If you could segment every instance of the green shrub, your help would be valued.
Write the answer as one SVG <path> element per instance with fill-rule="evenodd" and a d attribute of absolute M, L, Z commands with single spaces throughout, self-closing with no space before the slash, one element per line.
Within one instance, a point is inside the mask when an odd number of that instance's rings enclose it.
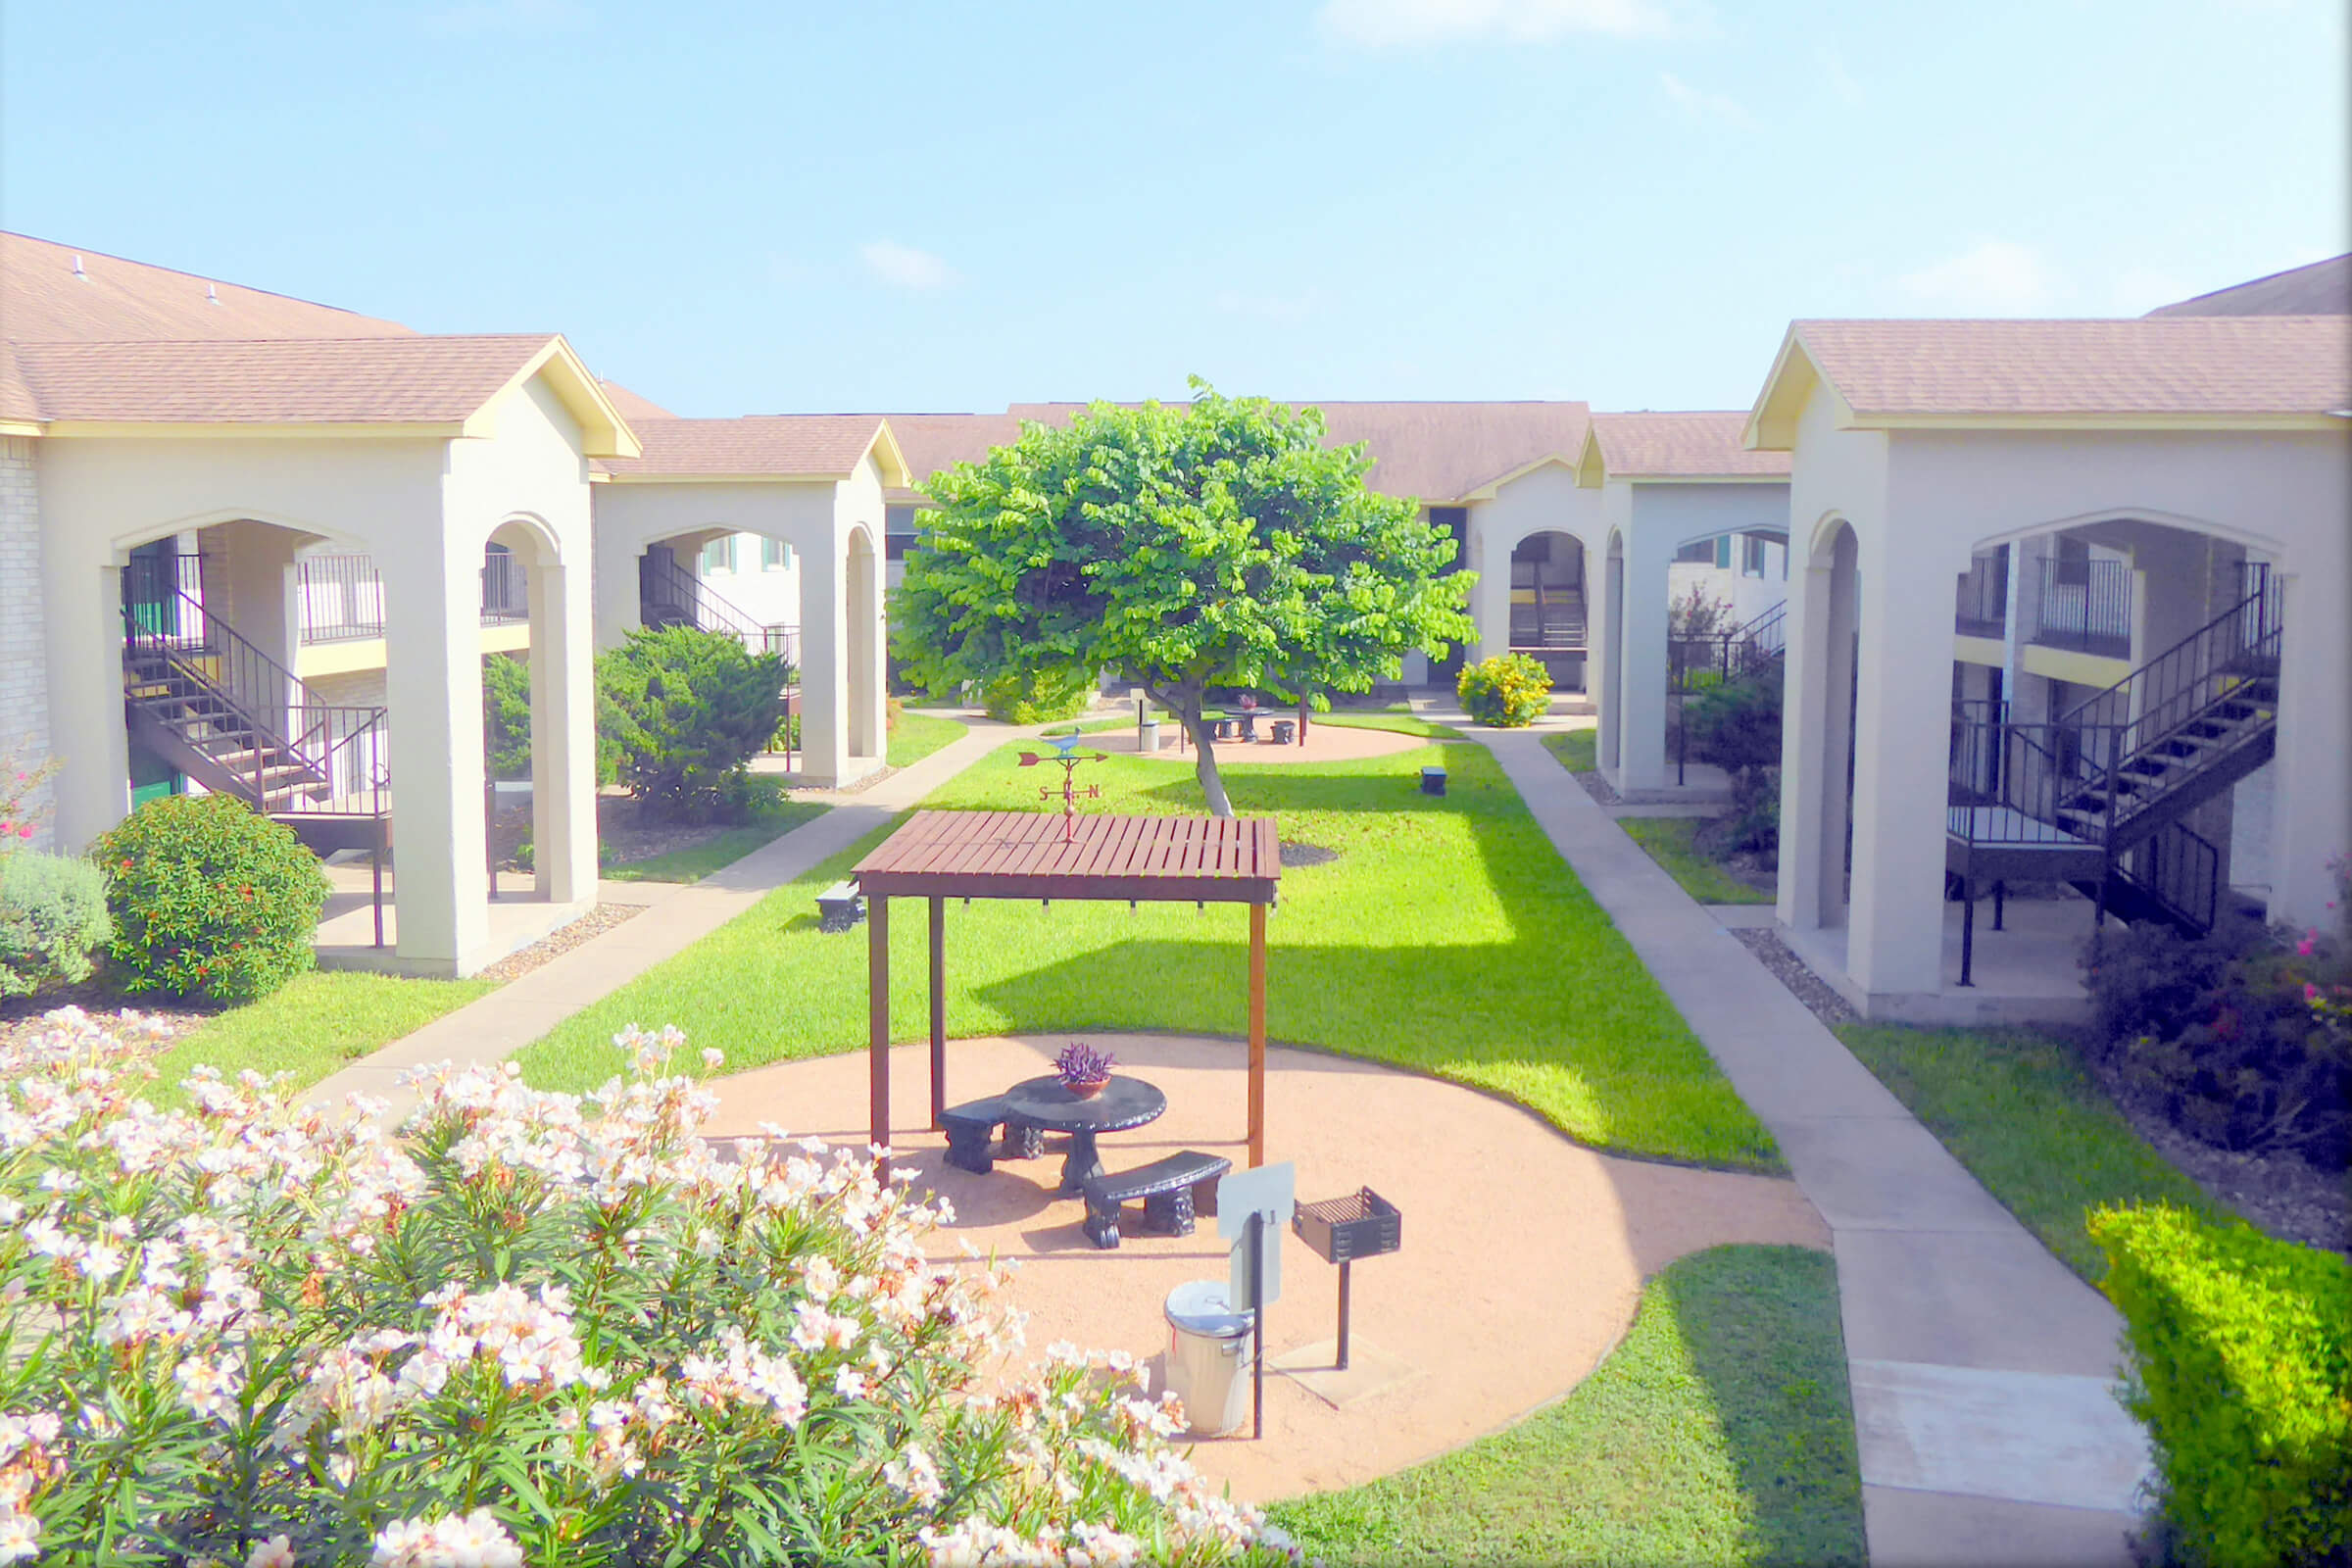
<path fill-rule="evenodd" d="M 2170 1560 L 2191 1564 L 2339 1564 L 2352 1559 L 2352 1266 L 2342 1256 L 2269 1239 L 2241 1221 L 2214 1226 L 2171 1205 L 2102 1208 L 2090 1218 L 2090 1233 L 2106 1251 L 2110 1267 L 2102 1288 L 2126 1317 L 2132 1380 L 2131 1410 L 2148 1428 L 2159 1475 L 2164 1544 Z"/>
<path fill-rule="evenodd" d="M 1025 674 L 1003 674 L 983 684 L 981 691 L 982 706 L 989 716 L 1003 722 L 1022 724 L 1056 722 L 1075 717 L 1091 705 L 1095 682 L 1089 674 L 1077 671 L 1050 671 Z"/>
<path fill-rule="evenodd" d="M 498 653 L 482 659 L 486 766 L 492 779 L 519 779 L 530 777 L 532 754 L 529 667 L 527 660 Z"/>
<path fill-rule="evenodd" d="M 1733 771 L 1747 768 L 1779 767 L 1782 757 L 1782 681 L 1777 670 L 1767 675 L 1749 675 L 1700 691 L 1684 703 L 1682 717 L 1692 757 Z"/>
<path fill-rule="evenodd" d="M 1524 727 L 1547 710 L 1551 680 L 1544 665 L 1526 655 L 1508 654 L 1464 666 L 1457 677 L 1457 695 L 1465 710 L 1475 721 L 1494 727 Z"/>
<path fill-rule="evenodd" d="M 597 659 L 599 754 L 609 753 L 613 778 L 658 814 L 698 819 L 721 811 L 730 777 L 744 773 L 751 758 L 770 744 L 783 717 L 782 693 L 788 668 L 778 656 L 751 654 L 734 636 L 680 626 L 630 632 L 626 642 Z"/>
<path fill-rule="evenodd" d="M 32 851 L 0 854 L 0 997 L 29 995 L 50 982 L 73 984 L 87 978 L 94 968 L 89 955 L 108 941 L 114 930 L 106 908 L 106 876 L 90 862 Z"/>
<path fill-rule="evenodd" d="M 109 906 L 116 927 L 110 953 L 124 974 L 123 990 L 242 1002 L 268 994 L 314 963 L 313 936 L 330 888 L 318 862 L 287 827 L 256 814 L 232 796 L 217 795 L 165 797 L 149 802 L 98 839 L 90 854 L 109 878 Z"/>

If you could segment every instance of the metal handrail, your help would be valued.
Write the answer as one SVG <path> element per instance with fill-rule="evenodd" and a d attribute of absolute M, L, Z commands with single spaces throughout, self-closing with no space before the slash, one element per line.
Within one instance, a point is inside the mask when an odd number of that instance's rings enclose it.
<path fill-rule="evenodd" d="M 2070 722 L 2097 704 L 2122 702 L 2132 714 L 2128 726 L 2129 749 L 2136 753 L 2171 737 L 2250 677 L 2275 672 L 2282 641 L 2282 616 L 2278 583 L 2266 569 L 2252 575 L 2253 590 L 2234 605 L 2110 687 L 2069 710 L 2057 722 Z"/>
<path fill-rule="evenodd" d="M 2039 564 L 2032 641 L 2039 645 L 2113 657 L 2129 657 L 2132 651 L 2132 572 L 2129 563 L 2106 560 L 2071 561 L 2045 557 Z"/>
<path fill-rule="evenodd" d="M 297 562 L 301 637 L 305 644 L 375 638 L 385 635 L 383 580 L 370 556 L 363 554 L 325 554 L 301 557 Z"/>
<path fill-rule="evenodd" d="M 667 606 L 684 612 L 699 629 L 727 633 L 739 639 L 750 652 L 779 655 L 797 675 L 796 648 L 800 629 L 796 623 L 763 623 L 720 596 L 693 572 L 681 566 L 670 553 L 648 550 L 640 559 L 640 607 Z"/>
<path fill-rule="evenodd" d="M 1956 590 L 1955 630 L 1957 634 L 1999 638 L 2006 633 L 2009 569 L 2007 549 L 1973 557 L 1969 569 L 1959 577 Z"/>
<path fill-rule="evenodd" d="M 486 549 L 481 573 L 481 624 L 488 626 L 528 621 L 527 571 L 522 563 L 510 552 L 492 547 Z"/>

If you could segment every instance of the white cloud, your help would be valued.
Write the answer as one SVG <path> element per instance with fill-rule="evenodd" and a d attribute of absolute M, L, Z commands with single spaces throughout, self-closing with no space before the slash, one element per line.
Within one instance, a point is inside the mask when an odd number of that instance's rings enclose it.
<path fill-rule="evenodd" d="M 879 238 L 860 246 L 859 255 L 868 270 L 883 281 L 904 289 L 922 291 L 939 289 L 955 281 L 956 273 L 942 258 L 922 250 Z"/>
<path fill-rule="evenodd" d="M 1846 68 L 1840 56 L 1837 51 L 1824 47 L 1817 50 L 1817 59 L 1823 77 L 1833 96 L 1848 106 L 1860 106 L 1865 100 L 1866 95 L 1861 85 Z"/>
<path fill-rule="evenodd" d="M 1897 277 L 1897 287 L 1916 305 L 1958 316 L 2010 316 L 2034 314 L 2048 309 L 2060 292 L 2057 279 L 2034 248 L 2009 241 L 1984 238 L 1965 251 Z"/>
<path fill-rule="evenodd" d="M 1753 127 L 1754 121 L 1745 108 L 1728 96 L 1692 87 L 1671 73 L 1660 73 L 1660 82 L 1670 100 L 1687 115 L 1694 120 L 1714 122 L 1741 128 Z"/>
<path fill-rule="evenodd" d="M 1577 33 L 1630 38 L 1666 36 L 1691 30 L 1694 24 L 1662 0 L 1325 0 L 1316 20 L 1327 38 L 1365 48 L 1398 47 L 1450 41 L 1499 38 L 1514 41 L 1546 41 Z"/>

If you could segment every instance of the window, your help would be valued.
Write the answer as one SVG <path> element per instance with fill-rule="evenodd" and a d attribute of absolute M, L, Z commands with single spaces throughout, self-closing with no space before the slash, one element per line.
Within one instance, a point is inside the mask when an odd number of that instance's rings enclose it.
<path fill-rule="evenodd" d="M 1766 546 L 1767 541 L 1760 535 L 1742 535 L 1741 540 L 1741 571 L 1743 575 L 1761 578 L 1765 575 Z"/>
<path fill-rule="evenodd" d="M 885 559 L 902 562 L 909 551 L 917 547 L 920 531 L 916 523 L 917 508 L 910 505 L 896 505 L 885 508 Z"/>
<path fill-rule="evenodd" d="M 764 570 L 777 570 L 788 569 L 792 564 L 791 546 L 781 541 L 770 538 L 761 538 L 761 565 Z"/>
<path fill-rule="evenodd" d="M 1718 536 L 1714 542 L 1715 548 L 1714 564 L 1720 569 L 1730 569 L 1732 563 L 1732 535 Z"/>
<path fill-rule="evenodd" d="M 704 572 L 733 572 L 736 568 L 736 536 L 730 534 L 710 541 L 704 546 L 702 556 L 702 568 Z"/>
<path fill-rule="evenodd" d="M 1712 540 L 1700 540 L 1685 546 L 1678 550 L 1675 559 L 1678 564 L 1713 564 L 1716 557 L 1716 542 Z"/>

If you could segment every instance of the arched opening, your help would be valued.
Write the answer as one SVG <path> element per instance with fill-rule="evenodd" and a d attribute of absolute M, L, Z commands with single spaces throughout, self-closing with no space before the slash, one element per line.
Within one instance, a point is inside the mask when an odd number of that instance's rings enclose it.
<path fill-rule="evenodd" d="M 1584 690 L 1588 624 L 1585 551 L 1577 537 L 1559 530 L 1544 530 L 1528 534 L 1513 547 L 1510 560 L 1508 647 L 1512 651 L 1544 662 L 1557 689 Z"/>
<path fill-rule="evenodd" d="M 846 577 L 847 626 L 844 641 L 847 662 L 848 740 L 850 757 L 856 761 L 879 764 L 884 755 L 883 636 L 882 572 L 870 535 L 860 526 L 849 532 Z"/>

